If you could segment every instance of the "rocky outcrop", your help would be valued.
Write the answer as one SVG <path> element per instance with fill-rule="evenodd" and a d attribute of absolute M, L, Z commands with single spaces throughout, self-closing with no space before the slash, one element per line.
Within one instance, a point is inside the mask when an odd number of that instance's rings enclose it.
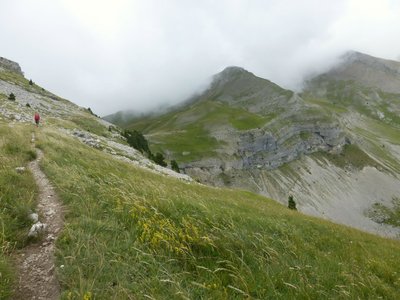
<path fill-rule="evenodd" d="M 0 57 L 0 68 L 2 68 L 2 69 L 17 73 L 23 76 L 24 75 L 21 68 L 18 63 L 15 62 L 2 57 Z"/>
<path fill-rule="evenodd" d="M 63 131 L 69 135 L 71 135 L 78 139 L 82 142 L 89 146 L 100 150 L 111 155 L 115 158 L 129 163 L 155 173 L 176 178 L 187 182 L 191 182 L 192 178 L 185 174 L 178 173 L 168 168 L 163 167 L 144 157 L 142 153 L 135 149 L 131 147 L 104 137 L 101 137 L 94 134 L 82 130 L 74 129 L 73 131 L 64 129 Z M 117 138 L 122 138 L 122 135 Z"/>
<path fill-rule="evenodd" d="M 334 124 L 320 125 L 307 124 L 303 125 L 298 124 L 282 128 L 278 137 L 269 132 L 265 132 L 261 130 L 256 130 L 248 131 L 242 134 L 240 140 L 238 147 L 238 153 L 243 162 L 243 169 L 261 168 L 270 170 L 278 167 L 285 163 L 296 159 L 303 154 L 310 154 L 317 151 L 340 151 L 341 147 L 349 142 L 345 137 L 339 126 Z"/>

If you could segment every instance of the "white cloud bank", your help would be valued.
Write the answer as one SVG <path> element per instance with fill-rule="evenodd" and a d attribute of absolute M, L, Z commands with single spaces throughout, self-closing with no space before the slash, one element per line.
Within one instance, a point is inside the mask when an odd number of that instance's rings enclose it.
<path fill-rule="evenodd" d="M 297 88 L 305 74 L 326 69 L 339 54 L 351 49 L 390 59 L 400 59 L 400 1 L 380 0 L 292 0 L 222 0 L 218 1 L 152 0 L 135 1 L 123 0 L 0 0 L 0 55 L 19 62 L 27 77 L 56 93 L 80 105 L 92 108 L 95 113 L 103 115 L 122 109 L 147 110 L 166 103 L 173 104 L 186 98 L 212 75 L 231 65 L 241 66 L 261 77 L 267 78 L 287 88 Z"/>

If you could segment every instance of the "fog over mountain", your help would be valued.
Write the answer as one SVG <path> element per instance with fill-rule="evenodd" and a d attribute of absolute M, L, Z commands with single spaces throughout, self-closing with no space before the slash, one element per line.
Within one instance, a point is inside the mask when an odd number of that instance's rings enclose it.
<path fill-rule="evenodd" d="M 295 89 L 301 87 L 302 78 L 313 72 L 323 71 L 335 63 L 338 56 L 348 50 L 355 50 L 390 59 L 400 59 L 400 40 L 396 39 L 400 34 L 400 5 L 399 1 L 357 0 L 322 1 L 313 0 L 297 1 L 240 1 L 165 1 L 134 1 L 122 0 L 110 1 L 44 0 L 39 2 L 26 0 L 14 1 L 1 0 L 0 19 L 0 55 L 19 62 L 24 66 L 25 75 L 50 90 L 83 106 L 92 108 L 97 114 L 104 115 L 123 109 L 148 110 L 162 105 L 178 103 L 206 85 L 210 74 L 214 74 L 231 65 L 241 66 L 286 88 Z"/>

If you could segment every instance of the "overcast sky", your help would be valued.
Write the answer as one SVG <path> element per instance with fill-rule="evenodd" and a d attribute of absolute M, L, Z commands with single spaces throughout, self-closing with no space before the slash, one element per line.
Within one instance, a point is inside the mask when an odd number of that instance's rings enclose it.
<path fill-rule="evenodd" d="M 351 49 L 390 59 L 400 60 L 400 1 L 396 0 L 223 0 L 214 1 L 178 0 L 108 0 L 0 0 L 0 56 L 19 62 L 26 76 L 47 89 L 84 107 L 91 107 L 96 114 L 105 115 L 122 109 L 147 110 L 166 103 L 174 104 L 189 96 L 204 85 L 209 77 L 227 66 L 237 65 L 287 88 L 298 88 L 304 75 L 326 69 L 340 53 Z"/>

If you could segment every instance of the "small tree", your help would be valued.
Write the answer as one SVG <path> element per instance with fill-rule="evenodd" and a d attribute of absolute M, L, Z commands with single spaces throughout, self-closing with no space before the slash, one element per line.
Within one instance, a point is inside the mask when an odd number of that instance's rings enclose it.
<path fill-rule="evenodd" d="M 153 159 L 155 163 L 156 163 L 161 166 L 165 167 L 167 166 L 167 162 L 166 164 L 165 159 L 162 153 L 157 152 Z"/>
<path fill-rule="evenodd" d="M 177 160 L 171 160 L 171 169 L 178 173 L 180 173 L 180 170 L 177 162 L 175 161 Z"/>
<path fill-rule="evenodd" d="M 33 82 L 31 78 L 29 81 L 29 85 L 33 85 Z"/>
<path fill-rule="evenodd" d="M 296 206 L 296 202 L 294 200 L 292 195 L 291 194 L 288 198 L 288 208 L 293 210 L 297 210 Z"/>
<path fill-rule="evenodd" d="M 16 98 L 14 94 L 12 93 L 11 92 L 8 98 L 9 100 L 14 101 L 16 100 Z"/>

